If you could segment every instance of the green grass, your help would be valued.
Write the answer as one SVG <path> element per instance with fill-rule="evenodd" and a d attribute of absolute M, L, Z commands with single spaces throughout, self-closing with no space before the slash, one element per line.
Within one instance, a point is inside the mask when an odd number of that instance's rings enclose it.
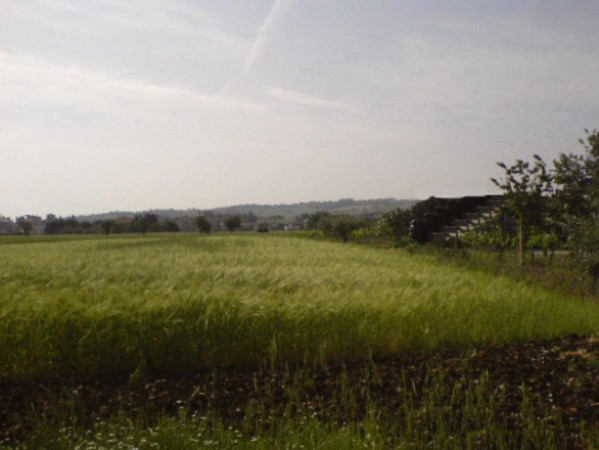
<path fill-rule="evenodd" d="M 403 399 L 397 410 L 389 411 L 361 387 L 342 382 L 329 416 L 321 417 L 299 407 L 305 383 L 310 383 L 310 367 L 336 361 L 364 359 L 407 351 L 432 351 L 447 347 L 461 349 L 548 338 L 572 333 L 589 334 L 599 333 L 599 304 L 537 287 L 471 264 L 457 265 L 436 255 L 301 239 L 287 235 L 178 235 L 0 238 L 0 380 L 31 381 L 52 376 L 98 380 L 115 376 L 129 377 L 131 383 L 150 375 L 180 375 L 227 366 L 261 367 L 292 362 L 304 363 L 288 382 L 282 414 L 272 412 L 268 393 L 245 411 L 242 423 L 231 423 L 209 409 L 200 414 L 182 409 L 176 417 L 124 410 L 91 425 L 87 407 L 68 389 L 57 397 L 54 409 L 28 412 L 21 420 L 32 430 L 19 442 L 0 442 L 0 448 L 96 449 L 297 448 L 563 448 L 560 417 L 543 418 L 531 407 L 523 388 L 520 408 L 508 417 L 503 397 L 488 387 L 485 374 L 474 380 L 447 381 L 435 367 L 416 396 L 410 378 L 396 386 Z M 599 445 L 599 434 L 581 424 L 575 425 L 591 449 Z M 367 399 L 364 408 L 356 403 L 357 398 Z"/>
<path fill-rule="evenodd" d="M 70 239 L 3 238 L 0 243 L 0 379 L 32 379 L 49 376 L 105 377 L 117 374 L 152 373 L 178 374 L 222 366 L 255 366 L 262 363 L 299 361 L 313 364 L 419 350 L 430 351 L 443 347 L 464 348 L 543 339 L 571 333 L 586 334 L 599 332 L 599 305 L 528 286 L 503 277 L 441 263 L 432 256 L 270 235 L 199 236 L 181 234 Z"/>

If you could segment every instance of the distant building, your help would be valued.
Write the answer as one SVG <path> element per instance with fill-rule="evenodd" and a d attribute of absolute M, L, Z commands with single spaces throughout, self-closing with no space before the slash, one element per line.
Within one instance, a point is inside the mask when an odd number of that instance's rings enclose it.
<path fill-rule="evenodd" d="M 11 220 L 7 218 L 0 218 L 0 234 L 4 235 L 11 234 L 15 234 L 19 232 L 19 230 L 16 223 Z"/>
<path fill-rule="evenodd" d="M 28 221 L 32 223 L 33 227 L 31 234 L 36 235 L 40 235 L 44 234 L 45 222 L 40 216 L 30 215 L 27 215 L 17 218 L 17 223 L 21 220 Z M 17 227 L 17 231 L 20 232 L 21 230 Z"/>

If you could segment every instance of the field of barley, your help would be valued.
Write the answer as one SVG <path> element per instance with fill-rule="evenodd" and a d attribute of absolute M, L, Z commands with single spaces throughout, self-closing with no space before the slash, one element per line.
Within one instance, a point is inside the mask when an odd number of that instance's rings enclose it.
<path fill-rule="evenodd" d="M 444 348 L 462 349 L 548 338 L 574 333 L 585 335 L 599 332 L 599 305 L 538 289 L 501 277 L 439 263 L 435 258 L 391 249 L 386 250 L 277 235 L 180 235 L 162 235 L 48 239 L 41 237 L 1 239 L 0 248 L 0 380 L 28 380 L 65 375 L 100 379 L 117 375 L 148 374 L 178 375 L 215 367 L 254 367 L 267 363 L 303 362 L 310 364 L 371 358 L 411 351 L 431 351 Z"/>

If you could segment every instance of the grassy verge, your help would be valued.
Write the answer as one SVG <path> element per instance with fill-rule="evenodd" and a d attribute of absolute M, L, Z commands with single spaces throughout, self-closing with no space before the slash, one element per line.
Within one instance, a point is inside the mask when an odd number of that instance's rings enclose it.
<path fill-rule="evenodd" d="M 562 251 L 550 258 L 538 252 L 533 256 L 528 252 L 523 265 L 519 265 L 517 252 L 512 250 L 505 251 L 501 254 L 495 252 L 476 249 L 457 250 L 429 247 L 411 248 L 413 252 L 436 256 L 438 263 L 456 265 L 474 271 L 481 271 L 496 276 L 502 276 L 518 282 L 522 282 L 530 286 L 554 292 L 558 292 L 570 297 L 584 298 L 590 300 L 597 300 L 598 290 L 594 281 L 570 252 Z"/>

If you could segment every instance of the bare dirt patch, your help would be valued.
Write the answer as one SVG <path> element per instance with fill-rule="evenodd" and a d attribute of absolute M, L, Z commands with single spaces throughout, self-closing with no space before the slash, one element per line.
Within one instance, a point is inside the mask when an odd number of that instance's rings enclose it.
<path fill-rule="evenodd" d="M 176 377 L 124 377 L 120 379 L 100 380 L 53 379 L 27 383 L 0 381 L 0 439 L 24 439 L 41 416 L 52 422 L 65 422 L 84 427 L 120 411 L 151 420 L 161 414 L 194 413 L 201 414 L 206 411 L 232 423 L 241 423 L 252 406 L 261 405 L 263 416 L 279 417 L 286 411 L 308 411 L 315 417 L 340 423 L 358 420 L 366 415 L 368 407 L 375 404 L 381 412 L 381 417 L 393 419 L 406 399 L 407 385 L 416 404 L 433 383 L 443 383 L 450 387 L 484 378 L 490 394 L 502 397 L 497 413 L 505 416 L 509 424 L 517 429 L 524 398 L 528 399 L 538 420 L 546 422 L 549 428 L 560 422 L 561 434 L 572 448 L 585 447 L 579 432 L 580 424 L 599 428 L 599 338 L 570 336 L 553 340 L 530 342 L 526 344 L 474 350 L 469 352 L 443 351 L 432 354 L 401 355 L 367 362 L 359 361 L 319 368 L 301 366 L 281 368 L 241 369 L 228 369 Z M 348 394 L 352 397 L 350 406 L 339 396 Z"/>

